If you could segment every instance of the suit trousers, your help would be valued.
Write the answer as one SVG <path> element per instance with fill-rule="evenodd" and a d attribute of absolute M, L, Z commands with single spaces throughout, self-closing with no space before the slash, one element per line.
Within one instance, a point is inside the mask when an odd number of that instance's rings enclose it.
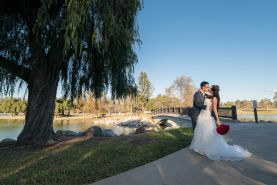
<path fill-rule="evenodd" d="M 193 131 L 194 132 L 197 122 L 197 118 L 191 118 Z"/>

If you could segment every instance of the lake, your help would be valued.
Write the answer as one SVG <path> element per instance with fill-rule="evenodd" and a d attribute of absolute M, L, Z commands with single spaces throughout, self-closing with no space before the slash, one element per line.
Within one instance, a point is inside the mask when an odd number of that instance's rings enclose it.
<path fill-rule="evenodd" d="M 277 114 L 258 114 L 258 118 L 259 120 L 270 121 L 277 121 Z M 238 114 L 238 119 L 241 120 L 255 120 L 254 114 Z"/>
<path fill-rule="evenodd" d="M 77 132 L 79 132 L 83 131 L 92 126 L 96 125 L 101 127 L 102 128 L 106 129 L 110 129 L 117 135 L 123 134 L 127 135 L 131 133 L 135 130 L 134 128 L 122 127 L 114 125 L 98 124 L 90 120 L 86 120 L 82 119 L 84 120 L 62 120 L 54 121 L 54 129 L 55 131 L 60 130 L 69 130 Z M 0 119 L 0 141 L 6 138 L 16 139 L 19 134 L 22 130 L 24 125 L 24 120 L 8 120 Z"/>
<path fill-rule="evenodd" d="M 98 124 L 88 119 L 84 119 L 80 120 L 62 120 L 54 121 L 54 129 L 55 131 L 60 130 L 69 130 L 77 132 L 81 132 L 94 125 L 100 126 L 102 128 L 106 129 L 110 129 L 117 135 L 123 134 L 128 135 L 133 132 L 134 132 L 135 128 L 122 127 L 111 124 L 111 125 L 102 124 Z M 19 134 L 23 128 L 24 122 L 24 120 L 8 120 L 0 119 L 0 141 L 6 138 L 16 139 Z M 277 114 L 259 114 L 259 120 L 272 121 L 277 121 Z M 238 119 L 241 120 L 249 120 L 254 121 L 254 115 L 252 114 L 238 114 Z M 7 114 L 2 114 L 5 115 Z"/>

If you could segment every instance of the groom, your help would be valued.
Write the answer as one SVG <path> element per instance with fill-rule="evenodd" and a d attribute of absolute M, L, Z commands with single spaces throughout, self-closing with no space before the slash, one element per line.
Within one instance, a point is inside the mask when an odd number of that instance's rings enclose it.
<path fill-rule="evenodd" d="M 203 83 L 202 81 L 200 85 L 201 89 L 194 94 L 193 102 L 193 106 L 191 110 L 191 114 L 190 114 L 192 122 L 193 132 L 194 132 L 197 123 L 197 119 L 199 115 L 201 110 L 204 109 L 204 111 L 207 107 L 208 106 L 204 105 L 205 95 L 205 93 L 209 91 L 209 83 L 205 81 Z"/>

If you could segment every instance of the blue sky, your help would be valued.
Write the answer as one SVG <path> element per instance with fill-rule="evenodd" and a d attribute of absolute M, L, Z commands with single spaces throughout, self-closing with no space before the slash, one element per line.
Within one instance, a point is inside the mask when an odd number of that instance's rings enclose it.
<path fill-rule="evenodd" d="M 136 67 L 136 79 L 141 71 L 146 71 L 155 88 L 154 96 L 164 93 L 164 89 L 170 85 L 176 77 L 183 75 L 190 76 L 197 86 L 203 80 L 209 81 L 212 84 L 217 84 L 221 86 L 221 94 L 223 101 L 242 99 L 251 99 L 272 98 L 277 88 L 277 0 L 160 0 L 144 0 L 144 8 L 140 13 L 138 19 L 141 39 L 143 43 L 138 51 L 139 61 Z"/>
<path fill-rule="evenodd" d="M 221 86 L 221 95 L 224 102 L 234 100 L 272 98 L 277 88 L 277 0 L 144 0 L 144 9 L 139 13 L 138 20 L 141 39 L 143 43 L 137 51 L 139 61 L 135 68 L 135 78 L 138 79 L 139 72 L 144 71 L 148 73 L 149 78 L 153 84 L 154 88 L 154 95 L 163 94 L 166 87 L 170 86 L 176 77 L 183 75 L 190 76 L 197 86 L 204 80 Z M 59 86 L 57 96 L 61 97 L 61 89 Z M 21 91 L 17 96 L 23 96 L 24 91 Z"/>

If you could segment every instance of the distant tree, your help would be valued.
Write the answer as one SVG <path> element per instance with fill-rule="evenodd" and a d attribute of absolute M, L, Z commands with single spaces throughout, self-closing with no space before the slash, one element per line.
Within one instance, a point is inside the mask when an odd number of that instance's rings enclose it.
<path fill-rule="evenodd" d="M 174 96 L 178 98 L 180 102 L 180 105 L 187 106 L 191 106 L 192 104 L 193 95 L 196 89 L 192 82 L 193 82 L 191 78 L 186 76 L 180 76 L 175 79 L 173 83 L 170 87 L 166 88 L 166 95 L 170 96 Z"/>
<path fill-rule="evenodd" d="M 62 115 L 65 115 L 65 111 L 67 111 L 67 115 L 70 115 L 70 112 L 73 107 L 72 103 L 71 101 L 64 98 L 59 98 L 61 99 L 57 99 L 56 102 L 56 109 L 58 110 L 57 112 Z"/>
<path fill-rule="evenodd" d="M 172 97 L 165 95 L 160 95 L 155 98 L 150 99 L 150 100 L 147 104 L 146 106 L 147 110 L 153 110 L 162 108 L 171 107 L 179 106 L 179 102 L 178 98 L 174 97 Z"/>
<path fill-rule="evenodd" d="M 224 103 L 221 103 L 221 107 L 230 107 L 235 105 L 235 102 L 229 101 L 228 101 Z"/>
<path fill-rule="evenodd" d="M 135 85 L 133 77 L 134 67 L 137 61 L 134 45 L 140 43 L 137 22 L 137 13 L 142 7 L 142 0 L 85 0 L 81 1 L 75 0 L 22 0 L 18 1 L 12 0 L 1 0 L 0 11 L 0 92 L 13 95 L 16 85 L 28 88 L 28 101 L 25 125 L 17 140 L 18 144 L 29 145 L 43 145 L 54 138 L 53 122 L 57 89 L 59 82 L 61 82 L 64 95 L 72 100 L 77 97 L 81 97 L 87 91 L 94 93 L 97 99 L 101 96 L 102 92 L 111 89 L 112 98 L 120 98 L 128 95 L 128 88 Z"/>
<path fill-rule="evenodd" d="M 16 115 L 20 113 L 25 113 L 26 109 L 26 105 L 27 103 L 26 101 L 19 98 L 4 98 L 6 99 L 1 99 L 0 102 L 0 112 L 6 113 L 10 113 L 14 115 Z"/>
<path fill-rule="evenodd" d="M 267 99 L 262 99 L 259 103 L 259 108 L 264 109 L 269 109 L 274 107 L 274 106 L 273 102 L 269 99 L 265 98 Z"/>
<path fill-rule="evenodd" d="M 273 98 L 274 102 L 277 102 L 277 92 L 275 92 L 275 94 Z"/>
<path fill-rule="evenodd" d="M 277 92 L 275 92 L 275 94 L 273 98 L 274 102 L 274 108 L 277 108 Z"/>
<path fill-rule="evenodd" d="M 248 110 L 252 108 L 253 107 L 252 102 L 253 101 L 245 100 L 241 100 L 243 101 L 239 101 L 239 108 L 241 109 Z"/>
<path fill-rule="evenodd" d="M 138 95 L 140 100 L 143 104 L 143 108 L 145 108 L 146 105 L 150 99 L 151 95 L 152 96 L 154 88 L 153 87 L 149 79 L 148 78 L 147 73 L 145 72 L 141 72 L 139 76 L 139 80 Z"/>

